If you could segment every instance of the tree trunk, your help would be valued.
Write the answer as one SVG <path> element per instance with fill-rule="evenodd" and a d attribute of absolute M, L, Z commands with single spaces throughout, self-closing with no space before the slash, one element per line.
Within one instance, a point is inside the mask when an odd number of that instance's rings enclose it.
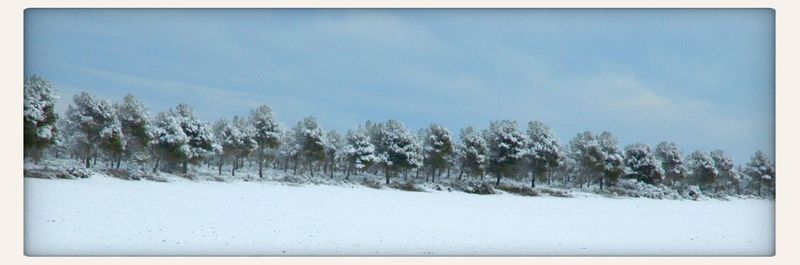
<path fill-rule="evenodd" d="M 158 158 L 157 157 L 155 165 L 153 169 L 153 173 L 155 173 L 159 170 L 158 169 L 160 162 L 160 160 L 162 159 Z"/>
<path fill-rule="evenodd" d="M 235 176 L 235 171 L 238 167 L 238 161 L 236 157 L 234 157 L 232 163 L 231 172 L 231 176 Z"/>
<path fill-rule="evenodd" d="M 118 154 L 116 164 L 116 169 L 119 169 L 120 167 L 121 160 L 122 154 Z"/>
<path fill-rule="evenodd" d="M 435 183 L 436 175 L 437 177 L 437 172 L 436 168 L 434 168 L 432 173 L 431 180 L 432 183 Z"/>
<path fill-rule="evenodd" d="M 85 162 L 85 166 L 87 169 L 90 168 L 91 165 L 90 164 L 91 152 L 90 147 L 87 146 L 86 151 Z"/>
<path fill-rule="evenodd" d="M 530 174 L 532 175 L 531 188 L 535 188 L 537 186 L 535 185 L 536 175 L 534 174 Z"/>
<path fill-rule="evenodd" d="M 263 178 L 263 157 L 259 156 L 258 161 L 259 178 Z"/>
<path fill-rule="evenodd" d="M 350 173 L 352 169 L 353 165 L 352 164 L 348 164 L 348 167 L 346 169 L 346 175 L 345 180 L 349 180 Z"/>
<path fill-rule="evenodd" d="M 224 159 L 221 157 L 219 157 L 219 160 L 217 164 L 218 164 L 218 175 L 222 176 L 222 168 L 224 163 Z"/>
<path fill-rule="evenodd" d="M 499 186 L 501 180 L 501 176 L 502 175 L 498 174 L 496 180 L 496 186 Z"/>
<path fill-rule="evenodd" d="M 388 185 L 389 185 L 389 167 L 387 166 L 385 166 L 385 184 Z"/>
<path fill-rule="evenodd" d="M 604 177 L 601 177 L 599 180 L 600 190 L 602 191 L 604 187 Z"/>
<path fill-rule="evenodd" d="M 309 161 L 309 166 L 310 176 L 312 177 L 314 176 L 314 172 L 313 163 L 312 161 Z"/>
<path fill-rule="evenodd" d="M 185 175 L 188 171 L 188 159 L 184 159 L 183 162 L 183 172 Z"/>

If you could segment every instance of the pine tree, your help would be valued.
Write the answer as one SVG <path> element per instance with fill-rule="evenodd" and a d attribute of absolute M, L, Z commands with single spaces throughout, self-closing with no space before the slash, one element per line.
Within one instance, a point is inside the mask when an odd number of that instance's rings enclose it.
<path fill-rule="evenodd" d="M 73 101 L 74 106 L 70 105 L 65 113 L 69 121 L 68 125 L 71 131 L 79 133 L 79 138 L 74 139 L 80 142 L 85 149 L 83 154 L 86 168 L 91 167 L 91 158 L 94 157 L 96 163 L 98 149 L 101 148 L 111 153 L 121 152 L 124 145 L 122 136 L 121 125 L 117 117 L 115 108 L 108 100 L 97 98 L 86 92 L 82 92 L 74 96 Z"/>
<path fill-rule="evenodd" d="M 259 177 L 263 179 L 263 165 L 266 160 L 272 160 L 276 155 L 277 150 L 281 144 L 281 138 L 284 133 L 283 127 L 275 118 L 270 108 L 265 105 L 263 105 L 251 111 L 250 118 L 250 122 L 254 128 L 254 133 L 253 138 L 257 145 L 256 158 L 258 159 Z"/>
<path fill-rule="evenodd" d="M 624 152 L 624 160 L 627 174 L 626 177 L 650 184 L 655 184 L 661 182 L 665 175 L 660 163 L 648 145 L 640 143 L 635 143 L 625 147 Z"/>
<path fill-rule="evenodd" d="M 55 102 L 58 98 L 50 81 L 35 75 L 25 79 L 24 85 L 23 102 L 23 138 L 24 155 L 33 158 L 34 162 L 38 161 L 41 156 L 42 150 L 54 144 L 57 137 L 56 123 L 58 117 L 54 110 L 55 108 Z"/>
<path fill-rule="evenodd" d="M 738 194 L 739 188 L 740 182 L 738 177 L 738 173 L 735 169 L 735 164 L 732 158 L 730 157 L 722 150 L 718 149 L 711 151 L 710 156 L 719 174 L 717 180 L 715 184 L 716 190 L 724 189 L 726 190 L 731 189 Z"/>
<path fill-rule="evenodd" d="M 545 178 L 547 174 L 556 168 L 562 159 L 561 148 L 556 137 L 554 132 L 542 122 L 536 121 L 528 123 L 528 128 L 527 135 L 530 140 L 529 143 L 528 159 L 530 171 L 533 173 L 531 177 L 531 188 L 535 187 L 535 182 L 537 178 Z"/>
<path fill-rule="evenodd" d="M 486 132 L 487 144 L 489 152 L 488 166 L 488 170 L 494 174 L 496 178 L 496 185 L 499 185 L 502 177 L 516 174 L 520 166 L 528 151 L 527 147 L 529 141 L 525 135 L 519 131 L 516 121 L 504 120 L 490 122 L 489 130 Z"/>
<path fill-rule="evenodd" d="M 696 185 L 700 186 L 702 190 L 707 190 L 716 180 L 719 173 L 715 167 L 713 162 L 711 158 L 707 155 L 701 151 L 697 150 L 690 155 L 687 160 L 690 171 L 690 177 L 692 182 Z"/>
<path fill-rule="evenodd" d="M 118 112 L 118 118 L 120 122 L 125 144 L 125 155 L 138 162 L 144 162 L 147 158 L 147 147 L 150 143 L 151 139 L 148 133 L 149 129 L 149 114 L 145 106 L 141 103 L 132 95 L 128 94 L 123 99 L 123 103 L 117 106 Z M 121 156 L 117 157 L 117 163 L 116 167 L 119 168 Z"/>
<path fill-rule="evenodd" d="M 345 148 L 345 154 L 348 160 L 348 167 L 346 175 L 346 179 L 348 179 L 351 172 L 355 169 L 356 173 L 360 170 L 365 170 L 378 160 L 375 153 L 375 148 L 365 130 L 359 127 L 359 129 L 355 131 L 349 130 L 347 133 L 347 144 Z"/>
<path fill-rule="evenodd" d="M 438 124 L 432 124 L 421 134 L 424 138 L 424 156 L 425 154 L 424 162 L 432 171 L 432 179 L 433 183 L 438 173 L 449 165 L 447 158 L 452 155 L 454 151 L 452 137 L 450 131 Z"/>
<path fill-rule="evenodd" d="M 750 161 L 746 164 L 744 174 L 750 178 L 752 188 L 755 189 L 758 195 L 762 195 L 762 189 L 767 188 L 774 196 L 775 180 L 775 167 L 772 161 L 767 158 L 766 154 L 759 150 L 752 156 Z"/>
<path fill-rule="evenodd" d="M 465 171 L 466 171 L 468 175 L 478 175 L 483 176 L 487 161 L 488 147 L 485 139 L 478 131 L 471 127 L 468 127 L 461 130 L 460 135 L 460 144 L 458 148 L 458 156 L 461 167 L 461 171 L 458 178 L 460 179 Z"/>
<path fill-rule="evenodd" d="M 316 162 L 323 161 L 326 157 L 325 148 L 326 136 L 324 132 L 317 123 L 316 119 L 313 117 L 306 117 L 304 120 L 297 123 L 293 130 L 299 156 L 303 161 L 307 163 L 310 174 L 313 176 L 313 164 Z"/>
<path fill-rule="evenodd" d="M 673 142 L 661 142 L 656 147 L 655 152 L 655 156 L 661 163 L 661 167 L 664 172 L 665 179 L 670 182 L 674 189 L 676 181 L 684 182 L 687 177 L 687 170 L 682 153 Z"/>

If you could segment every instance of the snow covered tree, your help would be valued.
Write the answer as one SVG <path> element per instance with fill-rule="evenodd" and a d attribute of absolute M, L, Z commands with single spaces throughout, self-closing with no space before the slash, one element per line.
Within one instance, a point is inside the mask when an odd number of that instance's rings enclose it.
<path fill-rule="evenodd" d="M 685 181 L 687 177 L 687 171 L 685 163 L 684 164 L 683 154 L 673 142 L 661 142 L 656 146 L 655 153 L 656 158 L 661 162 L 661 166 L 664 172 L 665 179 L 670 182 L 673 187 L 676 181 Z"/>
<path fill-rule="evenodd" d="M 607 181 L 610 185 L 614 185 L 622 174 L 624 174 L 624 161 L 622 152 L 619 149 L 616 138 L 610 132 L 602 132 L 598 137 L 598 141 L 602 150 L 604 158 L 602 166 L 602 173 L 599 183 L 602 191 L 605 182 Z"/>
<path fill-rule="evenodd" d="M 732 190 L 738 193 L 740 184 L 739 181 L 738 174 L 735 170 L 735 165 L 733 159 L 730 157 L 722 150 L 717 149 L 710 152 L 710 156 L 718 172 L 718 176 L 715 185 L 717 190 Z"/>
<path fill-rule="evenodd" d="M 125 144 L 125 155 L 138 162 L 144 162 L 147 158 L 147 147 L 150 142 L 149 127 L 149 114 L 145 106 L 132 95 L 128 94 L 123 98 L 123 102 L 117 106 L 118 112 L 118 118 L 120 122 Z M 118 158 L 116 167 L 119 168 L 120 160 Z"/>
<path fill-rule="evenodd" d="M 121 129 L 121 125 L 117 117 L 115 108 L 110 102 L 104 99 L 97 98 L 86 92 L 82 92 L 74 96 L 73 101 L 74 106 L 70 105 L 65 113 L 69 121 L 70 131 L 80 133 L 80 138 L 75 139 L 82 143 L 81 145 L 85 148 L 84 157 L 86 169 L 91 167 L 90 160 L 93 156 L 96 162 L 98 149 L 101 148 L 112 153 L 117 151 L 121 152 L 123 137 Z"/>
<path fill-rule="evenodd" d="M 772 161 L 767 158 L 766 154 L 759 150 L 752 156 L 750 161 L 745 166 L 744 173 L 750 180 L 752 189 L 755 189 L 758 195 L 762 195 L 762 189 L 766 188 L 774 194 L 775 182 L 775 167 Z"/>
<path fill-rule="evenodd" d="M 185 160 L 189 155 L 190 150 L 189 143 L 190 139 L 186 134 L 181 125 L 181 120 L 171 112 L 160 112 L 154 118 L 150 132 L 150 138 L 153 139 L 152 150 L 155 158 L 155 164 L 153 170 L 154 173 L 159 170 L 161 161 L 173 163 Z"/>
<path fill-rule="evenodd" d="M 690 177 L 693 183 L 701 187 L 701 189 L 707 190 L 711 184 L 712 185 L 715 182 L 719 172 L 717 170 L 714 166 L 713 160 L 707 155 L 703 151 L 697 150 L 690 155 L 687 160 L 690 171 Z"/>
<path fill-rule="evenodd" d="M 182 130 L 185 135 L 189 140 L 183 153 L 182 166 L 182 171 L 184 174 L 188 172 L 188 163 L 192 163 L 196 162 L 205 156 L 209 155 L 214 153 L 214 149 L 219 147 L 214 145 L 216 141 L 212 132 L 210 124 L 204 121 L 198 120 L 192 108 L 185 104 L 181 104 L 177 105 L 174 111 L 170 110 L 171 115 L 174 116 L 179 123 Z"/>
<path fill-rule="evenodd" d="M 323 167 L 327 172 L 332 179 L 338 163 L 345 155 L 345 150 L 344 150 L 346 143 L 344 138 L 338 133 L 334 130 L 330 130 L 326 136 L 325 148 L 326 158 L 325 166 Z"/>
<path fill-rule="evenodd" d="M 447 158 L 452 155 L 454 151 L 453 144 L 452 135 L 449 130 L 438 124 L 432 124 L 421 133 L 424 138 L 424 156 L 425 154 L 424 163 L 431 169 L 432 181 L 434 183 L 438 172 L 439 173 L 449 165 Z"/>
<path fill-rule="evenodd" d="M 364 170 L 378 160 L 375 154 L 375 148 L 365 130 L 361 128 L 355 131 L 349 130 L 346 136 L 347 140 L 347 144 L 344 151 L 348 161 L 348 167 L 345 179 L 349 179 L 351 171 L 355 170 L 356 174 L 360 170 Z"/>
<path fill-rule="evenodd" d="M 385 181 L 388 186 L 391 172 L 397 172 L 415 167 L 422 163 L 420 154 L 421 150 L 416 138 L 403 124 L 395 120 L 390 119 L 386 123 L 375 125 L 372 127 L 368 124 L 367 128 L 373 130 L 376 135 L 374 142 L 377 158 L 377 163 L 383 167 L 385 176 Z"/>
<path fill-rule="evenodd" d="M 659 161 L 648 145 L 640 143 L 635 143 L 625 147 L 624 152 L 624 160 L 627 173 L 626 177 L 650 184 L 655 184 L 661 182 L 664 177 L 664 172 Z"/>
<path fill-rule="evenodd" d="M 528 154 L 528 160 L 532 174 L 531 187 L 535 187 L 535 182 L 537 178 L 544 178 L 553 170 L 558 166 L 559 162 L 562 158 L 561 149 L 558 140 L 553 131 L 542 122 L 537 121 L 528 123 L 528 128 L 527 135 L 529 139 Z"/>
<path fill-rule="evenodd" d="M 313 163 L 325 160 L 326 156 L 325 148 L 326 136 L 324 132 L 320 127 L 314 117 L 307 117 L 302 121 L 298 122 L 293 131 L 296 142 L 299 157 L 307 163 L 311 176 L 313 176 Z"/>
<path fill-rule="evenodd" d="M 219 139 L 223 152 L 223 154 L 231 159 L 231 176 L 235 176 L 235 172 L 239 165 L 239 161 L 248 155 L 257 145 L 255 140 L 251 137 L 249 128 L 242 118 L 235 116 L 231 122 L 221 122 L 225 124 L 221 132 L 221 139 Z"/>
<path fill-rule="evenodd" d="M 58 98 L 50 81 L 35 75 L 25 79 L 24 85 L 23 102 L 23 136 L 24 156 L 32 157 L 35 162 L 39 160 L 42 150 L 55 143 L 57 130 L 56 129 L 56 122 L 58 117 L 54 110 L 55 108 L 55 102 Z"/>
<path fill-rule="evenodd" d="M 271 160 L 275 157 L 275 153 L 280 144 L 281 137 L 284 132 L 283 126 L 276 120 L 270 108 L 266 105 L 262 105 L 250 112 L 250 122 L 254 128 L 253 137 L 258 147 L 256 153 L 256 157 L 258 161 L 259 173 L 259 177 L 263 179 L 263 165 L 266 160 Z"/>
<path fill-rule="evenodd" d="M 596 179 L 602 191 L 606 181 L 613 185 L 624 172 L 624 163 L 622 155 L 618 149 L 616 140 L 611 133 L 605 132 L 595 137 L 591 132 L 587 131 L 577 135 L 570 141 L 570 154 L 579 166 L 582 173 L 580 177 L 581 187 L 585 180 L 589 180 Z"/>
<path fill-rule="evenodd" d="M 461 171 L 459 175 L 459 179 L 462 177 L 464 172 L 466 171 L 468 175 L 479 175 L 483 176 L 487 160 L 488 147 L 484 138 L 478 131 L 471 127 L 468 127 L 461 130 L 460 135 L 460 144 L 458 148 L 458 159 L 460 163 Z"/>
<path fill-rule="evenodd" d="M 523 133 L 519 131 L 516 121 L 504 120 L 490 122 L 489 130 L 486 132 L 487 144 L 489 152 L 488 161 L 488 170 L 496 176 L 496 185 L 499 185 L 503 176 L 510 176 L 517 173 L 528 151 L 528 139 Z"/>

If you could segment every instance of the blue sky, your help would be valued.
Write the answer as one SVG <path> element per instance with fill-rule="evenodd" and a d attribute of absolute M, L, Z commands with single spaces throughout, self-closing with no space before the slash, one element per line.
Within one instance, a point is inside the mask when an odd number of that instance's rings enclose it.
<path fill-rule="evenodd" d="M 530 120 L 543 121 L 554 129 L 564 144 L 580 131 L 611 131 L 623 145 L 638 142 L 654 145 L 663 140 L 674 141 L 683 151 L 724 149 L 740 164 L 759 149 L 774 155 L 774 11 L 765 9 L 269 9 L 27 9 L 25 17 L 25 75 L 38 74 L 53 81 L 61 96 L 57 109 L 64 110 L 74 94 L 84 90 L 115 101 L 132 92 L 155 113 L 184 102 L 194 106 L 201 119 L 212 120 L 248 114 L 249 109 L 266 103 L 288 127 L 309 114 L 318 118 L 323 128 L 344 131 L 368 120 L 398 119 L 414 130 L 439 122 L 455 133 L 464 126 L 487 127 L 491 120 L 516 119 L 523 129 Z"/>

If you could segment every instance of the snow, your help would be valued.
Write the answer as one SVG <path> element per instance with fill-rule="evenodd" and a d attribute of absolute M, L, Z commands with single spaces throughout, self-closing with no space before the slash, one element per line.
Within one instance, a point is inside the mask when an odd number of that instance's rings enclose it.
<path fill-rule="evenodd" d="M 774 255 L 774 201 L 745 199 L 691 201 L 685 200 L 617 199 L 585 194 L 574 198 L 516 196 L 511 194 L 477 195 L 458 192 L 410 192 L 388 189 L 320 185 L 288 186 L 273 182 L 207 182 L 175 178 L 167 183 L 148 181 L 127 181 L 96 174 L 90 178 L 73 180 L 25 178 L 25 255 L 424 255 Z"/>

